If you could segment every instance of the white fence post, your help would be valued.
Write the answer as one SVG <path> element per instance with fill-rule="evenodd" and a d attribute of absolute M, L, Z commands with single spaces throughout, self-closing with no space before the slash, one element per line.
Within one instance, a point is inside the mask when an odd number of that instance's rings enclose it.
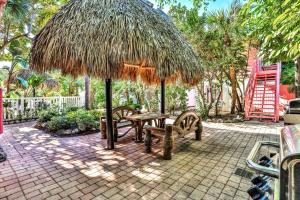
<path fill-rule="evenodd" d="M 37 117 L 38 111 L 51 107 L 56 104 L 59 108 L 60 111 L 66 107 L 81 107 L 82 98 L 78 96 L 67 97 L 63 97 L 59 96 L 60 97 L 32 97 L 10 98 L 3 98 L 3 106 L 4 104 L 3 114 L 4 122 L 8 123 L 9 122 L 14 122 L 17 120 L 27 120 L 36 119 Z M 20 117 L 20 119 L 17 118 Z M 25 105 L 26 102 L 26 107 Z"/>

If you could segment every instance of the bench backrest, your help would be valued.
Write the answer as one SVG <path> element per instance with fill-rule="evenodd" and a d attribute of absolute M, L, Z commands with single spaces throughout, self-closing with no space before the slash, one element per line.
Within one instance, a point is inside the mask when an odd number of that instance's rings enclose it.
<path fill-rule="evenodd" d="M 123 117 L 133 115 L 135 114 L 138 114 L 139 112 L 139 111 L 132 108 L 128 106 L 122 106 L 114 108 L 112 112 L 113 116 L 114 117 L 112 118 L 118 122 L 120 122 L 126 118 Z"/>
<path fill-rule="evenodd" d="M 198 128 L 197 124 L 201 119 L 196 113 L 195 111 L 187 110 L 189 111 L 185 111 L 179 115 L 173 124 L 173 131 L 177 133 L 179 137 L 183 137 L 188 134 L 196 131 Z M 176 136 L 175 134 L 174 136 Z"/>

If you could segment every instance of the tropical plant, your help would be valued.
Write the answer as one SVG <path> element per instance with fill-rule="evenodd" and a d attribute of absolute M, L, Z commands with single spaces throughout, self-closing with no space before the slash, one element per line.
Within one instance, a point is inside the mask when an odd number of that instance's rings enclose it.
<path fill-rule="evenodd" d="M 242 81 L 246 75 L 246 55 L 247 49 L 245 45 L 245 31 L 241 26 L 241 21 L 237 14 L 239 11 L 241 6 L 238 1 L 234 1 L 230 8 L 211 12 L 210 13 L 199 16 L 199 10 L 195 7 L 191 9 L 181 5 L 173 6 L 170 11 L 176 24 L 189 40 L 197 51 L 204 67 L 204 78 L 197 88 L 199 96 L 199 102 L 203 110 L 202 114 L 207 115 L 212 107 L 215 105 L 217 107 L 223 89 L 223 85 L 228 79 L 231 87 L 232 104 L 231 109 L 232 113 L 234 113 L 237 107 L 239 112 L 243 110 L 243 96 L 237 93 L 244 94 L 238 83 L 240 77 Z M 206 91 L 205 87 L 208 83 L 208 88 Z M 211 95 L 207 98 L 207 92 Z"/>
<path fill-rule="evenodd" d="M 8 47 L 13 43 L 19 42 L 20 39 L 25 39 L 29 37 L 29 30 L 27 24 L 28 26 L 28 19 L 27 17 L 29 13 L 29 4 L 27 0 L 8 0 L 8 1 L 4 9 L 3 18 L 3 22 L 2 26 L 0 30 L 1 31 L 0 42 L 0 55 L 4 53 L 4 50 Z"/>
<path fill-rule="evenodd" d="M 166 101 L 167 109 L 169 113 L 173 113 L 176 111 L 182 111 L 186 110 L 187 101 L 188 99 L 187 92 L 187 88 L 185 87 L 180 86 L 176 85 L 171 85 L 166 87 Z"/>
<path fill-rule="evenodd" d="M 13 84 L 13 77 L 19 72 L 24 69 L 26 69 L 28 68 L 28 64 L 26 60 L 22 56 L 18 55 L 12 54 L 11 66 L 5 66 L 1 69 L 2 73 L 5 73 L 7 77 L 6 81 L 5 79 L 6 92 L 6 96 L 9 97 L 12 95 L 15 95 L 19 93 L 16 90 L 17 87 L 16 84 Z"/>
<path fill-rule="evenodd" d="M 294 63 L 292 62 L 286 62 L 288 63 L 283 63 L 282 67 L 281 78 L 281 83 L 287 85 L 292 85 L 292 87 L 295 83 L 295 74 L 296 68 Z"/>
<path fill-rule="evenodd" d="M 300 98 L 300 34 L 299 36 L 300 28 L 300 19 L 299 15 L 300 5 L 300 1 L 288 0 L 283 1 L 281 0 L 268 0 L 264 1 L 258 0 L 249 0 L 243 7 L 242 17 L 244 18 L 244 25 L 250 32 L 250 36 L 258 40 L 260 48 L 260 55 L 264 60 L 274 62 L 294 60 L 297 71 L 295 80 L 296 90 L 296 96 Z"/>

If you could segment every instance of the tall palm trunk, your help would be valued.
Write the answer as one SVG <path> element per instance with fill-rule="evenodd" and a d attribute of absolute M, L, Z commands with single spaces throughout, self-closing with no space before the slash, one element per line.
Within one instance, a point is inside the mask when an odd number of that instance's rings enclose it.
<path fill-rule="evenodd" d="M 232 99 L 231 110 L 231 114 L 234 114 L 235 112 L 236 104 L 238 96 L 237 89 L 237 83 L 236 74 L 235 70 L 233 66 L 230 66 L 229 73 L 231 83 L 232 93 Z"/>
<path fill-rule="evenodd" d="M 89 76 L 85 76 L 85 107 L 88 111 L 90 108 L 90 78 Z"/>
<path fill-rule="evenodd" d="M 33 97 L 36 97 L 36 88 L 34 86 L 32 89 Z"/>
<path fill-rule="evenodd" d="M 6 97 L 10 97 L 11 87 L 12 72 L 11 69 L 8 74 L 8 77 L 6 85 Z"/>

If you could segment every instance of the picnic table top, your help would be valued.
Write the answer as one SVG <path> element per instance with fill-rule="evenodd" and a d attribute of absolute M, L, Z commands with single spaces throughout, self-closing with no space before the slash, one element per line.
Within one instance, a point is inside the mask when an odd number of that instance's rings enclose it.
<path fill-rule="evenodd" d="M 144 121 L 158 119 L 162 119 L 167 118 L 171 115 L 167 114 L 157 113 L 143 113 L 141 114 L 136 114 L 128 116 L 125 116 L 126 119 L 134 121 Z"/>

